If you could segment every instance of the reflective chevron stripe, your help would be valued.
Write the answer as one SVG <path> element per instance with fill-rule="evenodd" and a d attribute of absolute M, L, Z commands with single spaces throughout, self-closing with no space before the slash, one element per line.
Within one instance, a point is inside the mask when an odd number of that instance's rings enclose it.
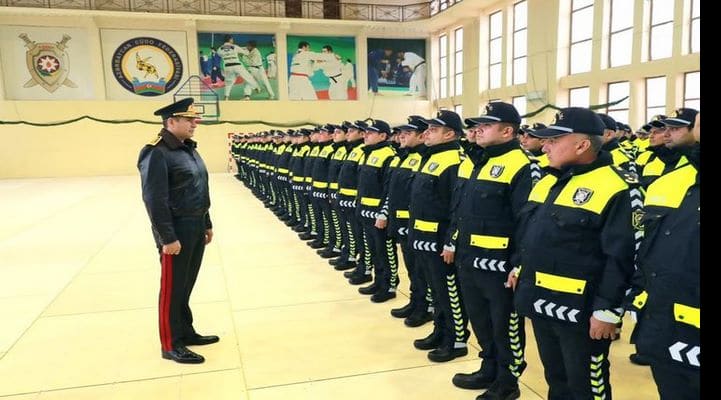
<path fill-rule="evenodd" d="M 346 227 L 348 236 L 349 254 L 349 258 L 354 259 L 356 259 L 357 255 L 356 244 L 356 238 L 353 231 L 350 221 L 346 221 Z"/>
<path fill-rule="evenodd" d="M 364 243 L 363 251 L 363 255 L 365 266 L 365 274 L 368 275 L 371 273 L 372 269 L 372 261 L 371 254 L 369 250 L 369 241 L 368 236 L 364 230 L 363 235 L 363 245 Z"/>
<path fill-rule="evenodd" d="M 334 234 L 334 247 L 338 249 L 342 248 L 342 240 L 340 223 L 339 218 L 335 209 L 331 209 L 331 217 L 333 226 Z"/>
<path fill-rule="evenodd" d="M 398 274 L 397 251 L 395 242 L 391 239 L 386 239 L 386 245 L 387 259 L 389 264 L 390 270 L 390 288 L 395 289 L 398 284 Z"/>
<path fill-rule="evenodd" d="M 455 343 L 464 343 L 466 340 L 465 327 L 465 323 L 463 315 L 463 310 L 461 306 L 461 302 L 455 274 L 449 274 L 446 278 L 447 287 L 454 326 L 455 338 Z"/>
<path fill-rule="evenodd" d="M 591 389 L 594 394 L 594 399 L 605 399 L 605 395 L 606 386 L 603 372 L 604 370 L 604 363 L 605 359 L 604 354 L 600 354 L 596 356 L 591 355 L 590 370 L 590 377 Z"/>
<path fill-rule="evenodd" d="M 375 211 L 365 210 L 361 210 L 361 216 L 365 218 L 374 219 L 375 221 L 376 217 L 376 213 L 377 214 Z"/>
<path fill-rule="evenodd" d="M 437 252 L 437 246 L 436 242 L 432 242 L 419 240 L 414 240 L 412 244 L 413 249 L 423 251 L 428 251 Z"/>
<path fill-rule="evenodd" d="M 506 260 L 500 260 L 484 258 L 475 258 L 473 262 L 473 268 L 497 272 L 507 272 L 505 268 Z"/>
<path fill-rule="evenodd" d="M 537 182 L 542 178 L 542 171 L 538 163 L 536 162 L 531 162 L 529 165 L 531 178 L 533 186 Z"/>
<path fill-rule="evenodd" d="M 308 212 L 310 223 L 312 233 L 313 232 L 317 232 L 317 226 L 315 216 L 315 211 L 312 205 L 309 202 L 308 207 Z"/>
<path fill-rule="evenodd" d="M 700 367 L 699 354 L 700 356 L 700 346 L 692 346 L 688 344 L 683 342 L 678 341 L 668 348 L 671 356 L 673 360 L 696 367 Z"/>
<path fill-rule="evenodd" d="M 510 314 L 508 331 L 510 348 L 512 355 L 512 363 L 508 365 L 510 371 L 517 379 L 521 374 L 522 370 L 519 369 L 524 363 L 524 351 L 525 345 L 520 334 L 520 320 L 518 315 L 515 311 Z"/>
<path fill-rule="evenodd" d="M 398 230 L 398 234 L 402 236 L 407 236 L 408 234 L 409 229 L 406 227 L 400 227 Z"/>
<path fill-rule="evenodd" d="M 580 310 L 559 305 L 544 299 L 537 299 L 533 305 L 535 311 L 540 314 L 543 314 L 556 319 L 577 323 L 576 315 L 581 312 Z"/>
<path fill-rule="evenodd" d="M 323 228 L 323 235 L 322 242 L 324 245 L 328 245 L 330 240 L 330 226 L 326 213 L 321 213 Z"/>

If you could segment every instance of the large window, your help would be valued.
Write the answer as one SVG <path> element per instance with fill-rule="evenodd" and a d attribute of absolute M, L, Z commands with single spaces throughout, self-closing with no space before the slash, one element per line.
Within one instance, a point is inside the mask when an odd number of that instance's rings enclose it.
<path fill-rule="evenodd" d="M 700 72 L 698 71 L 696 72 L 690 72 L 685 74 L 684 95 L 684 107 L 692 108 L 700 111 Z"/>
<path fill-rule="evenodd" d="M 463 119 L 463 118 L 462 114 L 463 110 L 462 104 L 456 104 L 458 105 L 454 105 L 454 112 L 461 116 L 461 119 Z"/>
<path fill-rule="evenodd" d="M 578 88 L 573 88 L 569 90 L 569 107 L 589 107 L 590 91 L 589 87 L 580 87 Z"/>
<path fill-rule="evenodd" d="M 489 33 L 489 88 L 492 89 L 502 87 L 502 12 L 499 11 L 490 15 Z"/>
<path fill-rule="evenodd" d="M 443 98 L 447 97 L 448 77 L 448 37 L 444 34 L 439 37 L 439 98 Z"/>
<path fill-rule="evenodd" d="M 572 4 L 571 23 L 570 67 L 570 74 L 586 72 L 591 71 L 592 46 L 593 24 L 593 12 L 594 0 L 573 0 Z"/>
<path fill-rule="evenodd" d="M 672 53 L 673 33 L 674 0 L 651 0 L 651 17 L 650 40 L 650 59 L 654 60 L 671 57 Z"/>
<path fill-rule="evenodd" d="M 690 47 L 690 52 L 695 53 L 700 51 L 700 0 L 692 0 L 691 6 Z"/>
<path fill-rule="evenodd" d="M 646 78 L 646 121 L 650 120 L 651 117 L 658 114 L 665 114 L 666 96 L 666 79 L 665 75 L 660 77 Z"/>
<path fill-rule="evenodd" d="M 527 1 L 525 0 L 514 4 L 513 52 L 513 72 L 512 80 L 513 84 L 521 84 L 526 83 L 527 79 Z"/>
<path fill-rule="evenodd" d="M 611 0 L 610 29 L 609 60 L 609 66 L 613 67 L 631 64 L 633 36 L 634 2 L 627 0 Z"/>
<path fill-rule="evenodd" d="M 512 103 L 518 112 L 521 116 L 525 115 L 527 112 L 527 100 L 525 96 L 520 96 L 516 97 L 512 97 Z M 525 118 L 522 118 L 521 124 L 525 123 Z"/>
<path fill-rule="evenodd" d="M 462 94 L 463 82 L 463 28 L 459 28 L 454 31 L 454 77 L 454 95 L 457 96 Z"/>
<path fill-rule="evenodd" d="M 606 113 L 617 121 L 625 123 L 629 123 L 629 108 L 630 102 L 628 97 L 630 93 L 630 85 L 628 81 L 621 82 L 608 83 L 608 95 L 607 102 L 610 103 L 626 98 L 626 99 L 619 103 L 607 107 Z"/>

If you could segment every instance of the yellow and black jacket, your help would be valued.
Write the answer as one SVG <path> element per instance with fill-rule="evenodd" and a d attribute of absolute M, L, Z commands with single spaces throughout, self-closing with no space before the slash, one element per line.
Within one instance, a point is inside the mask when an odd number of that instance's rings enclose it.
<path fill-rule="evenodd" d="M 691 162 L 661 176 L 648 187 L 645 201 L 643 218 L 644 238 L 638 253 L 639 270 L 642 274 L 644 292 L 634 298 L 634 306 L 643 311 L 637 326 L 636 344 L 638 353 L 650 357 L 656 361 L 675 366 L 695 369 L 700 367 L 700 176 L 696 162 Z"/>
<path fill-rule="evenodd" d="M 362 139 L 348 143 L 347 154 L 341 165 L 338 177 L 338 197 L 340 206 L 350 208 L 355 207 L 355 203 L 358 192 L 358 174 L 359 164 L 363 162 L 365 155 L 363 151 L 364 144 Z"/>
<path fill-rule="evenodd" d="M 646 188 L 659 177 L 687 163 L 687 158 L 678 152 L 664 146 L 664 145 L 648 147 L 646 151 L 640 154 L 637 163 L 641 169 L 639 180 L 644 188 Z"/>
<path fill-rule="evenodd" d="M 387 194 L 385 182 L 390 165 L 395 155 L 395 151 L 389 142 L 386 141 L 372 145 L 367 145 L 362 148 L 365 155 L 363 162 L 359 163 L 358 172 L 358 198 L 360 206 L 357 209 L 357 213 L 360 217 L 375 220 L 378 212 Z"/>
<path fill-rule="evenodd" d="M 631 155 L 629 151 L 620 146 L 618 139 L 614 139 L 603 145 L 602 149 L 610 153 L 612 157 L 613 164 L 626 170 L 630 170 L 630 165 L 632 161 L 636 158 Z"/>
<path fill-rule="evenodd" d="M 329 186 L 329 176 L 328 172 L 330 160 L 334 150 L 333 141 L 328 141 L 326 142 L 318 143 L 318 153 L 313 159 L 311 168 L 312 188 L 313 192 L 324 194 L 328 192 Z"/>
<path fill-rule="evenodd" d="M 293 190 L 303 190 L 305 179 L 305 165 L 307 157 L 306 157 L 310 150 L 310 146 L 309 142 L 304 142 L 306 143 L 297 144 L 292 154 L 289 166 L 291 177 L 292 186 Z"/>
<path fill-rule="evenodd" d="M 523 266 L 515 294 L 515 302 L 518 312 L 532 318 L 544 318 L 562 322 L 587 330 L 591 314 L 596 310 L 614 321 L 620 320 L 625 292 L 629 288 L 634 269 L 634 233 L 632 222 L 630 187 L 635 182 L 625 173 L 613 165 L 610 153 L 601 151 L 595 161 L 586 165 L 576 165 L 559 170 L 550 170 L 532 189 L 527 204 L 522 208 L 517 236 L 517 246 L 510 263 Z"/>
<path fill-rule="evenodd" d="M 339 189 L 338 180 L 339 173 L 343 161 L 347 155 L 348 147 L 348 142 L 344 141 L 333 143 L 333 148 L 334 150 L 331 156 L 328 167 L 328 172 L 329 192 L 333 198 Z"/>
<path fill-rule="evenodd" d="M 408 236 L 408 224 L 410 216 L 409 208 L 411 187 L 414 176 L 421 166 L 421 162 L 426 146 L 422 144 L 415 147 L 401 150 L 405 150 L 403 156 L 398 158 L 398 165 L 394 167 L 390 175 L 387 185 L 388 187 L 386 201 L 381 212 L 385 214 L 388 218 L 388 234 L 393 237 Z"/>
<path fill-rule="evenodd" d="M 423 157 L 420 169 L 415 175 L 411 188 L 409 235 L 409 242 L 414 249 L 438 253 L 442 251 L 443 244 L 447 242 L 448 231 L 451 218 L 451 206 L 452 194 L 458 178 L 458 170 L 461 163 L 461 151 L 457 140 L 450 142 L 428 147 Z"/>

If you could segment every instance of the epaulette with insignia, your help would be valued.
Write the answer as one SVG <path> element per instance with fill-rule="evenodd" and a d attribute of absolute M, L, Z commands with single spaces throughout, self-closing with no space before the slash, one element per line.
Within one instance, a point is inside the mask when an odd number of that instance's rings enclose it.
<path fill-rule="evenodd" d="M 155 146 L 156 145 L 162 140 L 162 136 L 158 135 L 152 139 L 147 144 L 151 146 Z"/>
<path fill-rule="evenodd" d="M 616 171 L 619 176 L 623 178 L 625 182 L 635 185 L 639 183 L 638 179 L 637 174 L 628 171 L 618 166 L 614 165 L 612 165 L 613 169 Z"/>

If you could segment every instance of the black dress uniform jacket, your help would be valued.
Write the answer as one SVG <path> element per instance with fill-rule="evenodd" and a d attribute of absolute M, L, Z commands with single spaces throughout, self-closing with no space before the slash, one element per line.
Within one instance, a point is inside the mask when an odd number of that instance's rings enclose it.
<path fill-rule="evenodd" d="M 142 183 L 142 196 L 151 220 L 154 237 L 161 244 L 168 244 L 178 240 L 173 225 L 173 218 L 185 216 L 205 216 L 206 229 L 212 229 L 212 224 L 208 211 L 210 207 L 207 170 L 203 161 L 195 149 L 197 145 L 195 141 L 186 139 L 183 143 L 167 130 L 162 129 L 157 139 L 147 145 L 141 150 L 138 162 Z"/>
<path fill-rule="evenodd" d="M 604 310 L 620 318 L 625 291 L 629 288 L 634 269 L 634 240 L 628 175 L 613 165 L 610 153 L 601 151 L 597 159 L 590 164 L 566 167 L 560 171 L 553 169 L 534 186 L 529 197 L 529 202 L 523 207 L 517 242 L 518 248 L 512 259 L 512 264 L 522 266 L 515 297 L 516 308 L 522 314 L 528 317 L 549 319 L 587 330 L 591 313 Z"/>
<path fill-rule="evenodd" d="M 409 208 L 410 200 L 410 195 L 413 178 L 420 167 L 423 154 L 426 149 L 425 145 L 421 144 L 412 148 L 408 148 L 403 158 L 399 160 L 399 165 L 395 167 L 390 177 L 388 185 L 387 207 L 388 219 L 388 230 L 390 235 L 395 237 L 408 234 L 408 224 L 410 216 Z"/>
<path fill-rule="evenodd" d="M 360 205 L 358 209 L 361 216 L 375 220 L 375 216 L 387 194 L 386 180 L 389 166 L 395 155 L 395 151 L 389 142 L 385 141 L 376 144 L 364 146 L 365 160 L 359 165 L 358 174 L 358 197 Z"/>

